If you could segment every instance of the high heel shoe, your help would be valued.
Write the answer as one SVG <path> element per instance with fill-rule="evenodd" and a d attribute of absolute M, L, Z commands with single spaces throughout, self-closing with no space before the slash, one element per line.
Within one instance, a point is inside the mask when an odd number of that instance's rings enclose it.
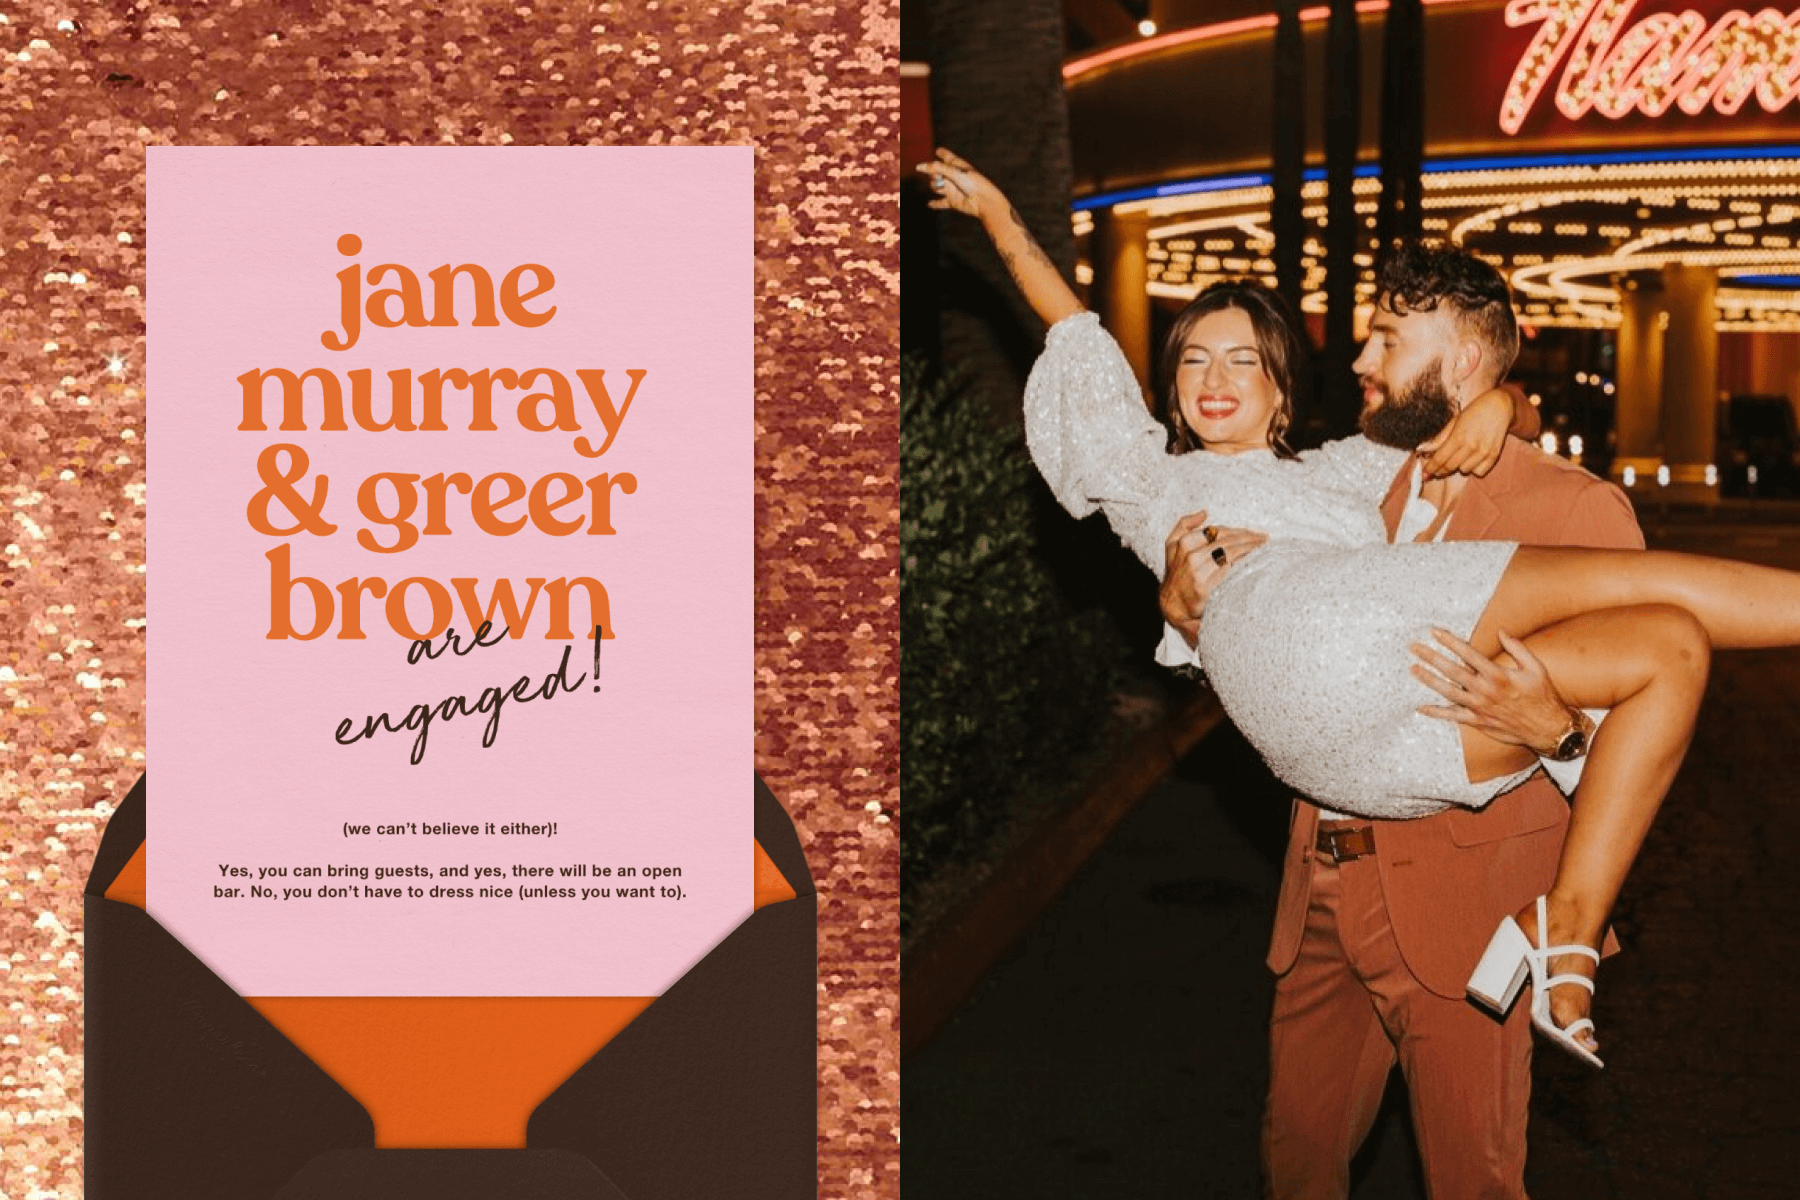
<path fill-rule="evenodd" d="M 1578 985 L 1593 993 L 1595 984 L 1589 977 L 1576 974 L 1547 975 L 1550 957 L 1580 953 L 1599 963 L 1601 955 L 1591 947 L 1580 945 L 1545 946 L 1547 921 L 1545 897 L 1537 898 L 1538 945 L 1534 946 L 1513 916 L 1504 917 L 1466 986 L 1470 997 L 1501 1016 L 1509 1010 L 1528 975 L 1532 984 L 1531 1021 L 1541 1033 L 1574 1055 L 1598 1068 L 1603 1066 L 1601 1059 L 1576 1039 L 1575 1034 L 1595 1028 L 1593 1022 L 1584 1016 L 1565 1027 L 1556 1025 L 1549 1012 L 1549 993 L 1554 987 L 1566 984 Z"/>

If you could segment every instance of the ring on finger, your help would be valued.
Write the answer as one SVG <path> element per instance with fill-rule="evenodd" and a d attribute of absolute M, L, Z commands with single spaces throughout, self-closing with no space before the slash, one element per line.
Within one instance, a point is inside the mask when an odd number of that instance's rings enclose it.
<path fill-rule="evenodd" d="M 1214 525 L 1207 525 L 1202 527 L 1202 532 L 1205 539 L 1206 543 L 1210 544 L 1218 541 L 1218 527 Z"/>
<path fill-rule="evenodd" d="M 1224 567 L 1228 565 L 1228 555 L 1224 548 L 1219 546 L 1214 546 L 1211 553 L 1212 560 L 1219 566 Z"/>

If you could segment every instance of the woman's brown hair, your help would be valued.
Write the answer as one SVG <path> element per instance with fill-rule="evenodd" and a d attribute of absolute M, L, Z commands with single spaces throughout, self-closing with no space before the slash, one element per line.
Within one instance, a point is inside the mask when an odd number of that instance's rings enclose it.
<path fill-rule="evenodd" d="M 1293 423 L 1297 375 L 1309 355 L 1296 318 L 1277 292 L 1254 280 L 1225 280 L 1209 285 L 1177 315 L 1159 355 L 1159 367 L 1163 383 L 1161 396 L 1164 419 L 1174 431 L 1170 452 L 1183 454 L 1200 446 L 1182 416 L 1175 382 L 1184 345 L 1195 324 L 1204 316 L 1232 307 L 1246 313 L 1252 324 L 1263 371 L 1277 387 L 1282 400 L 1270 423 L 1269 446 L 1279 458 L 1297 457 L 1284 437 Z"/>

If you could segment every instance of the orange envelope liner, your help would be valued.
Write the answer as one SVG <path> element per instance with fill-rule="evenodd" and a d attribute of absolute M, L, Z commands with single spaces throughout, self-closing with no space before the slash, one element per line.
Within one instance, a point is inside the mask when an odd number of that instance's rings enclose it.
<path fill-rule="evenodd" d="M 753 781 L 755 912 L 659 997 L 242 997 L 145 912 L 145 783 L 142 778 L 109 822 L 90 875 L 86 900 L 86 1187 L 89 1200 L 364 1200 L 698 1200 L 717 1197 L 792 1200 L 816 1193 L 816 896 L 792 821 L 759 778 Z"/>

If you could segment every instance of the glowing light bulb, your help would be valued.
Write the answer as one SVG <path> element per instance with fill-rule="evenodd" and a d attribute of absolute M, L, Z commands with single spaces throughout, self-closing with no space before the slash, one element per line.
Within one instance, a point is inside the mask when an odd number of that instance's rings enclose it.
<path fill-rule="evenodd" d="M 1157 31 L 1157 26 L 1153 20 L 1147 18 L 1140 21 L 1137 26 L 1140 36 L 1147 38 L 1155 35 Z"/>

